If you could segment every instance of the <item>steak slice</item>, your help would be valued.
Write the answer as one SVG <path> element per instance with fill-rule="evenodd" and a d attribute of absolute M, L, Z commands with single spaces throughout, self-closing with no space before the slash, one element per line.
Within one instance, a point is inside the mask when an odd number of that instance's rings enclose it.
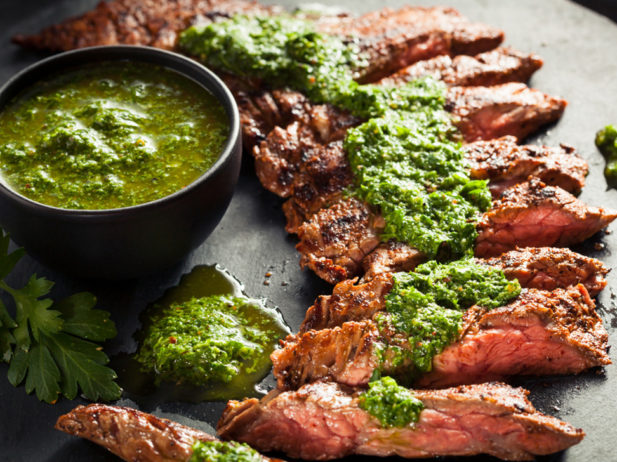
<path fill-rule="evenodd" d="M 144 45 L 167 49 L 174 49 L 179 32 L 197 22 L 203 23 L 236 14 L 255 14 L 268 15 L 282 12 L 281 7 L 261 5 L 255 1 L 245 0 L 115 0 L 102 1 L 93 9 L 80 16 L 70 18 L 58 24 L 47 27 L 35 35 L 17 35 L 12 38 L 13 42 L 24 47 L 52 51 L 63 51 L 78 48 L 101 45 Z"/>
<path fill-rule="evenodd" d="M 104 447 L 117 456 L 127 461 L 155 462 L 188 461 L 192 453 L 192 447 L 195 441 L 212 441 L 216 439 L 208 434 L 198 430 L 130 408 L 97 404 L 91 404 L 87 406 L 79 406 L 68 413 L 59 417 L 55 428 L 69 434 L 87 439 Z"/>
<path fill-rule="evenodd" d="M 607 284 L 605 277 L 609 270 L 601 261 L 576 253 L 566 248 L 540 247 L 532 248 L 518 249 L 505 253 L 500 256 L 485 260 L 477 259 L 478 263 L 482 263 L 502 269 L 508 279 L 517 279 L 523 287 L 550 290 L 581 284 L 585 286 L 591 296 L 596 296 Z"/>
<path fill-rule="evenodd" d="M 378 275 L 384 273 L 390 273 L 402 271 L 410 271 L 426 260 L 426 256 L 418 250 L 404 243 L 392 239 L 386 242 L 383 242 L 369 254 L 362 261 L 364 273 L 361 279 L 369 281 Z"/>
<path fill-rule="evenodd" d="M 502 31 L 483 24 L 471 23 L 453 8 L 408 6 L 395 10 L 387 8 L 365 14 L 359 17 L 348 16 L 333 19 L 328 17 L 318 23 L 318 28 L 323 32 L 338 35 L 356 40 L 359 44 L 361 51 L 368 56 L 369 66 L 362 70 L 361 81 L 368 82 L 377 80 L 415 62 L 443 54 L 475 54 L 495 48 L 503 41 L 504 35 Z"/>
<path fill-rule="evenodd" d="M 488 454 L 507 460 L 534 460 L 534 456 L 548 454 L 566 449 L 582 440 L 585 433 L 562 421 L 539 413 L 527 399 L 528 391 L 499 383 L 491 383 L 438 390 L 412 390 L 415 397 L 422 401 L 424 407 L 418 422 L 402 428 L 383 428 L 378 420 L 359 407 L 358 396 L 361 390 L 352 389 L 333 383 L 313 383 L 293 392 L 272 391 L 260 401 L 254 398 L 241 401 L 229 401 L 216 429 L 223 439 L 246 442 L 262 451 L 281 451 L 290 457 L 312 460 L 327 460 L 358 454 L 376 456 L 398 456 L 410 458 L 462 455 Z"/>
<path fill-rule="evenodd" d="M 468 144 L 463 147 L 466 159 L 471 162 L 471 176 L 475 179 L 486 179 L 490 181 L 489 186 L 494 197 L 498 197 L 504 190 L 531 177 L 538 178 L 547 184 L 560 187 L 573 194 L 578 194 L 584 185 L 586 176 L 589 170 L 587 162 L 579 156 L 574 147 L 565 144 L 555 147 L 528 145 L 518 145 L 515 138 L 510 136 L 488 141 L 479 141 Z"/>
<path fill-rule="evenodd" d="M 302 268 L 308 267 L 323 279 L 333 284 L 360 274 L 364 257 L 379 245 L 379 236 L 384 225 L 381 216 L 373 214 L 367 204 L 354 198 L 349 198 L 340 201 L 328 208 L 322 209 L 314 215 L 298 229 L 298 236 L 300 240 L 296 247 L 301 254 L 300 264 Z"/>
<path fill-rule="evenodd" d="M 517 279 L 522 287 L 552 291 L 558 288 L 565 288 L 583 284 L 591 296 L 595 296 L 605 287 L 608 270 L 599 260 L 587 257 L 564 248 L 543 247 L 515 250 L 487 260 L 476 259 L 477 263 L 492 266 L 503 270 L 508 279 Z M 365 282 L 358 283 L 356 279 L 340 282 L 334 287 L 331 295 L 318 297 L 313 305 L 307 310 L 304 321 L 299 329 L 301 333 L 311 330 L 317 330 L 339 326 L 348 321 L 359 321 L 372 318 L 376 313 L 385 309 L 385 297 L 392 287 L 392 272 L 375 273 L 371 279 L 364 275 Z"/>
<path fill-rule="evenodd" d="M 431 76 L 451 86 L 486 86 L 497 85 L 512 82 L 526 82 L 531 76 L 536 71 L 542 66 L 543 62 L 537 55 L 524 53 L 508 48 L 499 48 L 474 56 L 461 55 L 453 57 L 446 54 L 415 63 L 383 79 L 378 83 L 388 85 L 400 85 L 422 77 Z"/>
<path fill-rule="evenodd" d="M 484 257 L 497 256 L 516 247 L 569 246 L 583 241 L 605 227 L 617 217 L 617 212 L 587 205 L 559 187 L 546 186 L 541 180 L 533 179 L 505 191 L 499 200 L 495 201 L 492 208 L 483 215 L 477 227 L 479 234 L 476 243 L 475 256 Z"/>
<path fill-rule="evenodd" d="M 560 118 L 567 104 L 565 100 L 556 98 L 529 87 L 522 83 L 508 83 L 490 87 L 477 86 L 469 87 L 451 87 L 448 91 L 446 105 L 446 109 L 454 115 L 457 120 L 456 124 L 466 141 L 488 140 L 508 135 L 512 135 L 521 140 L 545 125 L 554 122 Z"/>
<path fill-rule="evenodd" d="M 595 305 L 583 285 L 550 291 L 525 288 L 519 297 L 507 305 L 489 311 L 474 306 L 465 313 L 459 339 L 433 358 L 432 372 L 419 377 L 418 384 L 433 387 L 500 379 L 516 375 L 550 375 L 575 374 L 592 367 L 611 364 L 607 352 L 607 334 L 595 309 Z M 381 330 L 372 319 L 349 321 L 337 327 L 311 331 L 289 336 L 282 344 L 282 348 L 272 353 L 273 369 L 279 389 L 296 389 L 304 384 L 319 380 L 331 380 L 351 386 L 365 386 L 378 367 L 383 374 L 396 376 L 406 382 L 418 378 L 418 372 L 410 361 L 394 368 L 383 348 L 393 340 L 404 338 L 404 334 L 394 333 L 388 329 Z M 341 303 L 338 313 L 326 315 L 332 320 L 337 316 L 362 315 L 362 307 L 374 312 L 382 310 L 383 293 L 377 293 L 375 299 L 366 301 L 345 311 L 345 302 Z M 397 345 L 409 350 L 414 347 L 398 340 Z M 320 321 L 314 310 L 310 315 Z M 379 364 L 384 354 L 386 359 Z"/>

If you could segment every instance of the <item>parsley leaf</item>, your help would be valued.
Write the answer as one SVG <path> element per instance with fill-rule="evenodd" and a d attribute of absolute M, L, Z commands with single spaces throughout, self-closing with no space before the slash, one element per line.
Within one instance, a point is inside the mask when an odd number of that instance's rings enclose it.
<path fill-rule="evenodd" d="M 107 311 L 95 309 L 96 299 L 91 293 L 83 292 L 72 295 L 56 303 L 46 297 L 54 286 L 53 282 L 33 275 L 22 288 L 16 289 L 8 285 L 4 280 L 24 253 L 22 248 L 8 254 L 9 236 L 0 229 L 0 288 L 12 297 L 15 307 L 15 319 L 11 316 L 0 299 L 0 358 L 9 364 L 8 379 L 12 385 L 17 386 L 24 382 L 27 394 L 34 391 L 40 400 L 54 404 L 60 395 L 74 400 L 80 389 L 85 397 L 91 400 L 114 400 L 120 397 L 122 390 L 115 382 L 116 373 L 106 366 L 109 359 L 96 342 L 102 342 L 115 336 L 116 328 Z"/>

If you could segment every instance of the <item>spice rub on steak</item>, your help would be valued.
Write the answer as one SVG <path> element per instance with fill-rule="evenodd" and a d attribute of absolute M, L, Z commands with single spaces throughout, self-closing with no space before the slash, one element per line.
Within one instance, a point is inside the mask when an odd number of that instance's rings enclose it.
<path fill-rule="evenodd" d="M 261 5 L 255 1 L 245 0 L 114 0 L 99 2 L 95 8 L 80 16 L 70 18 L 58 24 L 47 27 L 35 35 L 17 35 L 13 37 L 13 42 L 24 47 L 52 51 L 63 51 L 85 47 L 103 45 L 144 45 L 171 50 L 175 47 L 179 32 L 193 24 L 207 22 L 237 14 L 256 14 L 267 15 L 282 12 L 279 7 Z"/>
<path fill-rule="evenodd" d="M 605 277 L 609 270 L 601 261 L 577 253 L 565 248 L 543 247 L 529 247 L 531 248 L 518 249 L 507 252 L 499 256 L 484 260 L 476 258 L 477 262 L 501 269 L 508 279 L 517 279 L 522 287 L 550 290 L 572 286 L 580 283 L 584 285 L 592 297 L 597 295 L 606 286 L 607 282 Z"/>
<path fill-rule="evenodd" d="M 68 413 L 59 417 L 55 428 L 71 435 L 87 439 L 105 448 L 117 456 L 127 461 L 154 462 L 187 462 L 192 454 L 192 446 L 197 441 L 212 441 L 216 438 L 201 431 L 130 408 L 97 404 L 91 404 L 87 406 L 78 406 Z"/>
<path fill-rule="evenodd" d="M 260 401 L 256 399 L 229 402 L 218 424 L 218 432 L 222 438 L 245 442 L 262 451 L 281 451 L 290 457 L 312 460 L 327 460 L 353 455 L 389 456 L 394 455 L 411 458 L 463 455 L 489 454 L 505 460 L 533 460 L 535 456 L 561 451 L 581 441 L 584 436 L 583 431 L 555 418 L 540 414 L 527 399 L 528 391 L 498 383 L 464 386 L 440 390 L 412 390 L 415 397 L 423 402 L 424 408 L 417 422 L 401 428 L 383 428 L 378 420 L 359 407 L 358 396 L 361 390 L 352 389 L 333 383 L 313 383 L 293 392 L 272 391 Z"/>
<path fill-rule="evenodd" d="M 363 309 L 373 313 L 383 310 L 383 292 L 388 289 L 386 280 L 368 283 L 376 296 L 356 304 L 344 300 L 330 312 L 315 310 L 307 314 L 306 327 L 327 323 L 347 318 L 362 317 L 362 321 L 348 321 L 336 327 L 319 330 L 312 330 L 289 336 L 271 356 L 278 387 L 282 389 L 293 389 L 317 380 L 331 380 L 351 386 L 362 386 L 368 383 L 376 369 L 408 383 L 412 380 L 421 385 L 434 387 L 499 379 L 517 375 L 557 375 L 578 373 L 592 367 L 609 364 L 607 334 L 595 309 L 595 305 L 583 285 L 548 291 L 525 288 L 518 298 L 506 305 L 489 311 L 479 307 L 473 307 L 465 312 L 459 339 L 433 358 L 431 371 L 421 376 L 410 360 L 394 365 L 384 347 L 396 337 L 398 346 L 404 345 L 405 333 L 379 327 L 376 322 L 363 316 Z M 359 296 L 358 292 L 348 295 L 348 299 Z M 408 343 L 404 348 L 410 350 L 414 347 Z"/>
<path fill-rule="evenodd" d="M 579 156 L 574 147 L 564 144 L 556 147 L 529 145 L 518 145 L 515 137 L 508 136 L 488 141 L 479 141 L 463 145 L 466 159 L 471 163 L 471 177 L 475 179 L 488 179 L 490 188 L 494 197 L 498 197 L 504 190 L 518 183 L 524 182 L 529 177 L 537 178 L 550 185 L 557 186 L 573 194 L 578 194 L 584 185 L 586 176 L 589 170 L 587 162 Z"/>
<path fill-rule="evenodd" d="M 560 118 L 567 104 L 565 100 L 550 96 L 537 90 L 528 87 L 522 83 L 507 83 L 501 85 L 486 87 L 481 86 L 467 87 L 451 87 L 447 92 L 446 108 L 457 120 L 455 124 L 466 141 L 488 140 L 509 135 L 514 136 L 520 141 L 543 126 L 556 121 Z"/>
<path fill-rule="evenodd" d="M 566 246 L 581 242 L 604 228 L 617 217 L 617 212 L 587 205 L 559 187 L 548 186 L 539 180 L 533 179 L 505 191 L 499 200 L 495 201 L 492 208 L 483 215 L 477 227 L 479 235 L 476 241 L 475 255 L 481 257 L 496 256 L 518 247 Z"/>
<path fill-rule="evenodd" d="M 498 257 L 487 259 L 475 259 L 476 263 L 490 266 L 501 269 L 508 279 L 517 279 L 523 288 L 541 289 L 551 291 L 558 288 L 566 288 L 583 284 L 591 296 L 595 296 L 605 287 L 608 270 L 603 263 L 596 259 L 585 256 L 564 248 L 543 247 L 520 249 L 508 252 Z M 331 295 L 320 295 L 307 311 L 299 332 L 336 327 L 348 321 L 358 321 L 372 318 L 374 314 L 385 309 L 386 303 L 386 296 L 392 288 L 392 274 L 388 271 L 377 272 L 371 277 L 359 282 L 355 279 L 346 280 L 335 285 Z"/>
<path fill-rule="evenodd" d="M 501 47 L 475 56 L 461 55 L 452 57 L 446 54 L 418 62 L 399 71 L 379 81 L 382 85 L 400 85 L 423 77 L 430 76 L 451 86 L 489 86 L 512 82 L 525 82 L 542 66 L 543 62 L 539 56 L 520 52 L 513 49 Z"/>

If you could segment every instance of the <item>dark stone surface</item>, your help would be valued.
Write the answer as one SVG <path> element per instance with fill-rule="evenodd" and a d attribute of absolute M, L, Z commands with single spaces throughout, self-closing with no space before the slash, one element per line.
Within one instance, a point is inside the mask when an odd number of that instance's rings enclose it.
<path fill-rule="evenodd" d="M 328 293 L 330 287 L 310 273 L 299 270 L 294 238 L 285 233 L 279 199 L 262 189 L 255 177 L 250 159 L 245 158 L 238 189 L 226 215 L 211 237 L 181 264 L 153 277 L 124 283 L 99 283 L 68 278 L 25 257 L 11 276 L 11 283 L 21 284 L 32 271 L 56 281 L 53 295 L 57 297 L 80 290 L 90 290 L 99 297 L 99 306 L 110 310 L 119 328 L 119 336 L 105 348 L 111 354 L 134 349 L 132 335 L 138 325 L 138 316 L 142 309 L 197 264 L 220 263 L 243 282 L 249 295 L 266 298 L 281 309 L 292 328 L 297 329 L 306 309 L 318 294 Z M 534 140 L 552 144 L 566 142 L 575 145 L 591 164 L 591 172 L 581 198 L 591 204 L 617 207 L 617 190 L 607 191 L 602 172 L 604 161 L 592 143 L 596 130 L 608 123 L 617 123 L 617 63 L 614 52 L 617 41 L 617 26 L 608 19 L 574 3 L 561 0 L 516 0 L 500 1 L 478 0 L 451 0 L 441 2 L 460 9 L 468 17 L 503 28 L 506 33 L 506 43 L 522 50 L 538 52 L 545 60 L 545 66 L 531 79 L 532 86 L 566 98 L 570 103 L 562 120 Z M 546 461 L 615 461 L 614 443 L 617 439 L 617 427 L 614 423 L 617 412 L 617 367 L 613 365 L 602 370 L 573 377 L 526 380 L 522 383 L 531 390 L 531 399 L 539 409 L 585 429 L 587 436 L 581 444 L 562 454 L 541 458 Z M 57 417 L 83 401 L 61 400 L 51 407 L 26 394 L 23 388 L 12 388 L 6 378 L 6 365 L 0 365 L 0 461 L 45 461 L 50 462 L 118 460 L 97 446 L 57 432 L 52 427 Z M 18 32 L 35 32 L 42 26 L 88 9 L 98 0 L 3 0 L 0 21 L 0 83 L 40 56 L 9 44 L 9 37 Z M 223 403 L 161 403 L 143 409 L 210 431 L 220 415 Z M 609 287 L 600 295 L 598 309 L 611 335 L 611 344 L 617 334 L 617 271 L 609 274 Z M 594 238 L 577 250 L 602 259 L 611 267 L 617 266 L 617 234 Z M 388 6 L 401 6 L 403 1 L 363 1 L 339 0 L 340 4 L 357 12 Z M 614 16 L 617 8 L 606 2 L 586 2 L 580 1 Z M 273 272 L 269 286 L 263 284 L 267 271 Z M 595 243 L 605 243 L 604 250 L 595 250 Z M 119 403 L 135 406 L 129 399 Z M 610 356 L 617 362 L 616 348 Z M 596 6 L 601 3 L 608 7 L 604 10 Z M 435 2 L 415 1 L 427 5 Z"/>

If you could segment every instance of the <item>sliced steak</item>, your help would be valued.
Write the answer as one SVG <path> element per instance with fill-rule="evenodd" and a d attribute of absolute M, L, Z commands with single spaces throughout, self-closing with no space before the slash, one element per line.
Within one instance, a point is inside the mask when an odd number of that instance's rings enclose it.
<path fill-rule="evenodd" d="M 567 104 L 565 100 L 553 97 L 534 89 L 528 87 L 522 83 L 508 83 L 502 85 L 487 87 L 480 86 L 468 87 L 452 87 L 448 90 L 446 107 L 457 119 L 456 124 L 466 141 L 488 140 L 509 135 L 514 136 L 521 141 L 544 125 L 554 122 L 560 118 Z"/>
<path fill-rule="evenodd" d="M 364 274 L 362 280 L 370 280 L 379 274 L 413 270 L 416 266 L 422 263 L 426 260 L 426 256 L 421 252 L 414 248 L 404 243 L 394 240 L 390 240 L 382 243 L 368 255 L 364 258 L 363 263 Z"/>
<path fill-rule="evenodd" d="M 518 279 L 522 287 L 550 290 L 581 284 L 585 286 L 591 296 L 596 296 L 607 284 L 605 277 L 609 270 L 601 261 L 577 253 L 565 248 L 543 247 L 536 248 L 532 247 L 510 251 L 496 257 L 485 260 L 477 259 L 478 262 L 502 269 L 508 279 Z"/>
<path fill-rule="evenodd" d="M 368 56 L 369 66 L 362 70 L 361 81 L 366 82 L 377 80 L 415 62 L 443 54 L 475 54 L 495 48 L 503 41 L 504 35 L 502 31 L 483 24 L 471 23 L 453 8 L 435 7 L 426 8 L 422 7 L 407 6 L 397 10 L 386 8 L 365 14 L 359 17 L 326 18 L 318 24 L 319 29 L 324 32 L 354 39 L 359 43 L 362 52 Z"/>
<path fill-rule="evenodd" d="M 87 406 L 78 406 L 67 414 L 60 416 L 54 428 L 72 435 L 87 439 L 105 448 L 117 456 L 127 461 L 156 462 L 188 461 L 192 453 L 192 446 L 197 441 L 211 441 L 216 439 L 201 431 L 127 407 L 110 406 L 102 404 L 91 404 Z"/>
<path fill-rule="evenodd" d="M 54 51 L 62 51 L 78 48 L 101 45 L 144 45 L 167 49 L 174 49 L 179 32 L 197 22 L 203 23 L 237 14 L 255 14 L 268 15 L 281 12 L 280 7 L 262 5 L 254 1 L 238 0 L 114 0 L 101 2 L 93 9 L 80 16 L 70 18 L 58 24 L 47 27 L 35 35 L 17 35 L 13 37 L 13 42 L 24 47 Z"/>
<path fill-rule="evenodd" d="M 566 246 L 582 242 L 605 227 L 617 217 L 617 212 L 587 205 L 559 187 L 548 186 L 539 180 L 534 179 L 505 191 L 499 200 L 495 201 L 491 210 L 485 213 L 478 224 L 478 235 L 475 252 L 476 256 L 483 257 L 497 256 L 516 247 Z"/>
<path fill-rule="evenodd" d="M 432 372 L 420 377 L 418 383 L 424 386 L 443 386 L 451 384 L 472 383 L 518 375 L 532 375 L 575 374 L 592 367 L 611 363 L 607 354 L 607 334 L 595 309 L 595 305 L 583 285 L 548 292 L 536 289 L 525 289 L 517 299 L 505 306 L 488 311 L 477 307 L 470 308 L 465 314 L 459 339 L 433 358 Z M 273 370 L 280 389 L 293 389 L 317 380 L 331 380 L 351 386 L 366 385 L 377 367 L 385 374 L 393 374 L 405 381 L 418 378 L 418 373 L 410 362 L 394 368 L 387 358 L 380 364 L 384 345 L 405 336 L 387 329 L 381 329 L 371 318 L 360 321 L 351 321 L 334 328 L 309 331 L 287 337 L 281 349 L 272 352 Z M 363 301 L 359 306 L 345 306 L 344 299 L 335 315 L 312 312 L 316 320 L 348 315 L 361 316 L 363 307 L 374 313 L 382 307 L 383 294 L 378 293 L 376 299 Z M 412 344 L 396 341 L 406 349 L 413 349 Z M 313 321 L 305 321 L 306 326 Z"/>
<path fill-rule="evenodd" d="M 361 271 L 363 258 L 379 245 L 380 240 L 379 236 L 384 225 L 383 220 L 380 216 L 373 214 L 367 204 L 354 198 L 349 198 L 340 201 L 330 207 L 322 209 L 314 215 L 298 229 L 298 236 L 300 240 L 296 247 L 301 254 L 300 266 L 308 267 L 323 279 L 333 284 L 358 275 Z"/>
<path fill-rule="evenodd" d="M 540 179 L 547 184 L 560 187 L 573 194 L 578 194 L 584 185 L 586 176 L 589 170 L 587 162 L 578 155 L 574 147 L 563 144 L 558 147 L 527 145 L 518 145 L 515 138 L 510 136 L 488 141 L 479 141 L 468 144 L 463 147 L 466 159 L 471 163 L 471 176 L 475 179 L 486 179 L 490 181 L 489 186 L 494 197 L 498 197 L 504 190 L 531 177 Z"/>
<path fill-rule="evenodd" d="M 294 392 L 273 391 L 261 400 L 251 399 L 229 402 L 218 424 L 217 432 L 225 439 L 245 442 L 262 451 L 281 451 L 290 457 L 312 460 L 330 460 L 356 454 L 376 456 L 398 456 L 410 458 L 420 458 L 442 456 L 488 454 L 507 460 L 534 460 L 534 456 L 548 454 L 563 450 L 581 441 L 585 435 L 583 431 L 555 418 L 540 414 L 527 399 L 528 391 L 498 383 L 464 386 L 440 390 L 413 390 L 414 395 L 425 405 L 418 422 L 402 428 L 383 428 L 378 420 L 359 407 L 358 396 L 361 390 L 352 389 L 333 383 L 316 383 L 305 386 Z"/>
<path fill-rule="evenodd" d="M 543 62 L 537 55 L 524 53 L 508 48 L 499 48 L 474 56 L 461 55 L 453 57 L 445 54 L 437 57 L 415 63 L 383 79 L 378 83 L 386 85 L 400 85 L 423 77 L 430 76 L 442 81 L 451 86 L 486 86 L 497 85 L 512 82 L 526 82 L 531 76 L 536 71 L 542 66 Z"/>

